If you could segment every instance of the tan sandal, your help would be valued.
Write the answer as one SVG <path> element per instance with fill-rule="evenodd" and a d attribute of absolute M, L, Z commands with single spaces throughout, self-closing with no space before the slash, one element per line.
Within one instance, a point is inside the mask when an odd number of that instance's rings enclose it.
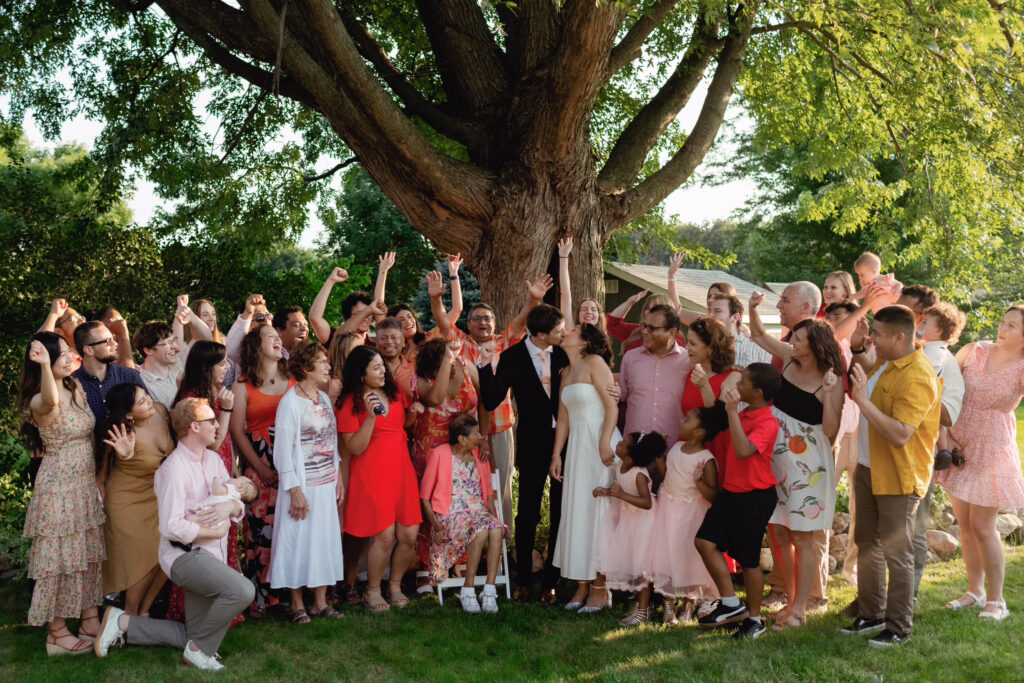
<path fill-rule="evenodd" d="M 409 599 L 401 590 L 401 582 L 393 582 L 389 581 L 389 601 L 391 606 L 397 608 L 403 608 L 409 604 Z"/>
<path fill-rule="evenodd" d="M 48 629 L 45 647 L 48 656 L 72 656 L 84 654 L 93 650 L 91 643 L 71 633 L 68 628 L 65 626 L 55 631 Z M 76 642 L 69 648 L 59 644 L 58 640 L 73 638 Z M 49 641 L 53 637 L 53 642 Z"/>
<path fill-rule="evenodd" d="M 364 592 L 363 599 L 364 605 L 372 612 L 378 613 L 390 610 L 390 605 L 383 598 L 381 594 L 381 590 L 380 586 L 372 587 L 367 586 Z M 371 596 L 376 595 L 376 602 Z"/>

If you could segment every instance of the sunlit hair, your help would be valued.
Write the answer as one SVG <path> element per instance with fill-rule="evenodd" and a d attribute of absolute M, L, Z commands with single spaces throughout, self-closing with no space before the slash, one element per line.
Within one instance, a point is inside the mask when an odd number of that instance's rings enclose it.
<path fill-rule="evenodd" d="M 132 337 L 132 344 L 145 361 L 146 355 L 144 349 L 152 349 L 164 340 L 173 338 L 173 329 L 163 321 L 156 320 L 147 322 L 140 326 Z"/>
<path fill-rule="evenodd" d="M 577 324 L 581 324 L 581 312 L 583 304 L 587 302 L 592 302 L 596 307 L 598 311 L 598 321 L 596 325 L 601 331 L 602 333 L 607 335 L 607 330 L 606 317 L 600 303 L 595 299 L 587 297 L 578 302 L 575 309 L 575 320 Z"/>
<path fill-rule="evenodd" d="M 200 408 L 204 406 L 210 407 L 210 403 L 204 398 L 198 398 L 192 397 L 183 399 L 177 402 L 171 412 L 171 420 L 172 426 L 179 440 L 188 434 L 192 423 L 196 422 Z"/>
<path fill-rule="evenodd" d="M 221 343 L 225 343 L 226 337 L 220 330 L 216 320 L 217 315 L 216 308 L 211 300 L 203 299 L 198 299 L 190 302 L 189 308 L 199 317 L 201 308 L 205 303 L 213 309 L 215 320 L 214 328 L 211 332 L 211 341 Z M 186 343 L 193 340 L 191 325 L 184 325 L 184 339 Z"/>
<path fill-rule="evenodd" d="M 959 310 L 954 304 L 947 302 L 940 302 L 926 309 L 924 313 L 925 318 L 931 316 L 935 319 L 941 335 L 941 340 L 949 344 L 956 344 L 967 322 L 966 314 Z"/>
<path fill-rule="evenodd" d="M 444 339 L 433 339 L 424 343 L 420 348 L 417 355 L 415 363 L 418 377 L 430 380 L 435 380 L 448 347 L 448 341 Z"/>
<path fill-rule="evenodd" d="M 939 294 L 933 289 L 921 284 L 912 284 L 903 287 L 899 298 L 910 297 L 916 300 L 916 305 L 910 308 L 914 313 L 918 314 L 940 302 L 941 298 Z"/>
<path fill-rule="evenodd" d="M 820 319 L 806 319 L 794 325 L 793 334 L 802 329 L 806 330 L 809 347 L 815 358 L 818 369 L 824 374 L 830 368 L 839 377 L 843 376 L 846 370 L 839 345 L 835 338 L 835 333 L 831 325 Z"/>
<path fill-rule="evenodd" d="M 303 381 L 314 369 L 317 356 L 322 355 L 327 359 L 327 351 L 318 341 L 307 338 L 298 342 L 290 352 L 287 366 L 290 373 L 297 381 Z"/>
<path fill-rule="evenodd" d="M 857 259 L 854 264 L 854 268 L 865 266 L 880 271 L 882 263 L 879 256 L 871 252 L 863 252 Z"/>
<path fill-rule="evenodd" d="M 332 379 L 341 379 L 346 359 L 354 348 L 355 348 L 363 343 L 355 333 L 348 333 L 340 334 L 336 332 L 331 338 L 328 349 L 328 360 L 331 366 L 330 375 Z"/>
<path fill-rule="evenodd" d="M 266 325 L 260 325 L 250 329 L 243 339 L 240 352 L 240 368 L 242 380 L 258 388 L 267 378 L 263 376 L 263 365 L 261 359 L 261 349 L 263 341 L 264 331 L 273 332 L 273 327 Z M 289 376 L 287 361 L 283 356 L 277 360 L 277 367 L 285 377 Z"/>
<path fill-rule="evenodd" d="M 852 277 L 847 271 L 841 270 L 837 270 L 828 274 L 825 279 L 826 284 L 831 280 L 838 280 L 845 292 L 843 299 L 851 299 L 853 294 L 858 292 Z"/>
<path fill-rule="evenodd" d="M 708 317 L 702 317 L 692 323 L 689 328 L 709 349 L 712 372 L 718 374 L 726 371 L 732 367 L 735 361 L 734 339 L 729 333 L 724 323 L 717 319 Z"/>
<path fill-rule="evenodd" d="M 32 421 L 30 405 L 31 399 L 41 391 L 41 365 L 30 360 L 31 341 L 39 341 L 49 355 L 51 369 L 61 355 L 61 343 L 67 344 L 63 337 L 53 332 L 37 332 L 26 346 L 23 361 L 23 367 L 20 380 L 18 405 L 21 418 L 21 432 L 29 451 L 41 450 L 43 446 L 38 428 Z M 79 394 L 77 381 L 69 375 L 61 380 L 61 384 L 72 393 L 72 401 L 81 401 L 80 405 L 84 405 L 84 397 Z"/>
<path fill-rule="evenodd" d="M 336 404 L 339 408 L 347 398 L 351 397 L 353 401 L 353 410 L 357 415 L 365 411 L 365 405 L 362 397 L 365 392 L 365 385 L 364 380 L 369 366 L 375 357 L 379 357 L 378 351 L 366 346 L 358 346 L 351 352 L 346 360 L 342 378 L 342 389 L 338 397 Z M 387 364 L 383 363 L 385 379 L 382 390 L 391 402 L 397 401 L 399 397 L 397 385 L 388 369 Z"/>
<path fill-rule="evenodd" d="M 709 286 L 707 294 L 708 297 L 737 296 L 736 288 L 729 282 L 715 282 Z M 718 290 L 718 294 L 713 294 L 711 290 Z"/>

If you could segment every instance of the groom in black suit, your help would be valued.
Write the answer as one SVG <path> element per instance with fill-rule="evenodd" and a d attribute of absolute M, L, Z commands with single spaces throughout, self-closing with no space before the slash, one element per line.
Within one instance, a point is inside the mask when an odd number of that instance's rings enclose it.
<path fill-rule="evenodd" d="M 558 410 L 560 371 L 569 364 L 566 354 L 559 346 L 565 333 L 564 317 L 557 308 L 543 303 L 529 311 L 526 324 L 530 336 L 502 352 L 495 372 L 488 361 L 478 366 L 482 399 L 486 410 L 495 410 L 511 388 L 518 411 L 515 464 L 519 472 L 519 495 L 515 527 L 515 542 L 517 558 L 518 584 L 513 598 L 520 602 L 528 601 L 533 580 L 532 557 L 545 483 L 548 479 L 554 443 L 555 421 Z M 559 572 L 552 564 L 553 552 L 557 536 L 561 511 L 561 482 L 550 479 L 550 525 L 547 556 L 541 581 L 541 601 L 553 605 Z"/>

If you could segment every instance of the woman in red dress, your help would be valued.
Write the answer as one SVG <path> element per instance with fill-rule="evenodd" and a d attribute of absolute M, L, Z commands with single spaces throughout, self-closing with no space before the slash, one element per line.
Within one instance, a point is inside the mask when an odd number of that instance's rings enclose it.
<path fill-rule="evenodd" d="M 367 585 L 364 602 L 374 612 L 388 610 L 389 605 L 382 597 L 380 584 L 390 559 L 389 599 L 392 606 L 400 607 L 409 603 L 401 588 L 401 578 L 415 560 L 416 535 L 422 519 L 417 481 L 408 452 L 406 430 L 423 410 L 421 403 L 410 403 L 398 389 L 381 356 L 373 349 L 364 346 L 355 348 L 346 360 L 337 415 L 338 428 L 349 462 L 349 483 L 345 506 L 345 533 L 362 538 L 373 538 L 368 552 Z"/>
<path fill-rule="evenodd" d="M 187 398 L 206 398 L 214 410 L 218 426 L 215 440 L 209 448 L 217 452 L 228 472 L 235 476 L 236 472 L 229 429 L 229 417 L 233 411 L 234 395 L 230 390 L 224 388 L 223 384 L 231 365 L 226 355 L 226 347 L 220 343 L 202 340 L 195 342 L 189 353 L 182 380 L 173 404 Z M 184 605 L 184 590 L 173 583 L 167 619 L 181 622 L 185 622 Z M 227 565 L 233 569 L 239 570 L 237 542 L 237 524 L 232 523 L 228 533 Z M 231 627 L 243 621 L 244 617 L 240 613 L 231 623 Z"/>

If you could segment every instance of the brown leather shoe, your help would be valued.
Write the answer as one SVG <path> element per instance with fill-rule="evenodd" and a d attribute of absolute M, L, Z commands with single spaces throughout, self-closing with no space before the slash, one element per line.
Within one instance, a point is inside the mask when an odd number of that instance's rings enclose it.
<path fill-rule="evenodd" d="M 549 605 L 554 605 L 556 602 L 556 593 L 555 589 L 546 589 L 541 592 L 539 599 L 542 604 Z"/>
<path fill-rule="evenodd" d="M 515 602 L 522 603 L 526 603 L 530 601 L 531 590 L 529 586 L 519 586 L 514 590 L 512 598 Z"/>

